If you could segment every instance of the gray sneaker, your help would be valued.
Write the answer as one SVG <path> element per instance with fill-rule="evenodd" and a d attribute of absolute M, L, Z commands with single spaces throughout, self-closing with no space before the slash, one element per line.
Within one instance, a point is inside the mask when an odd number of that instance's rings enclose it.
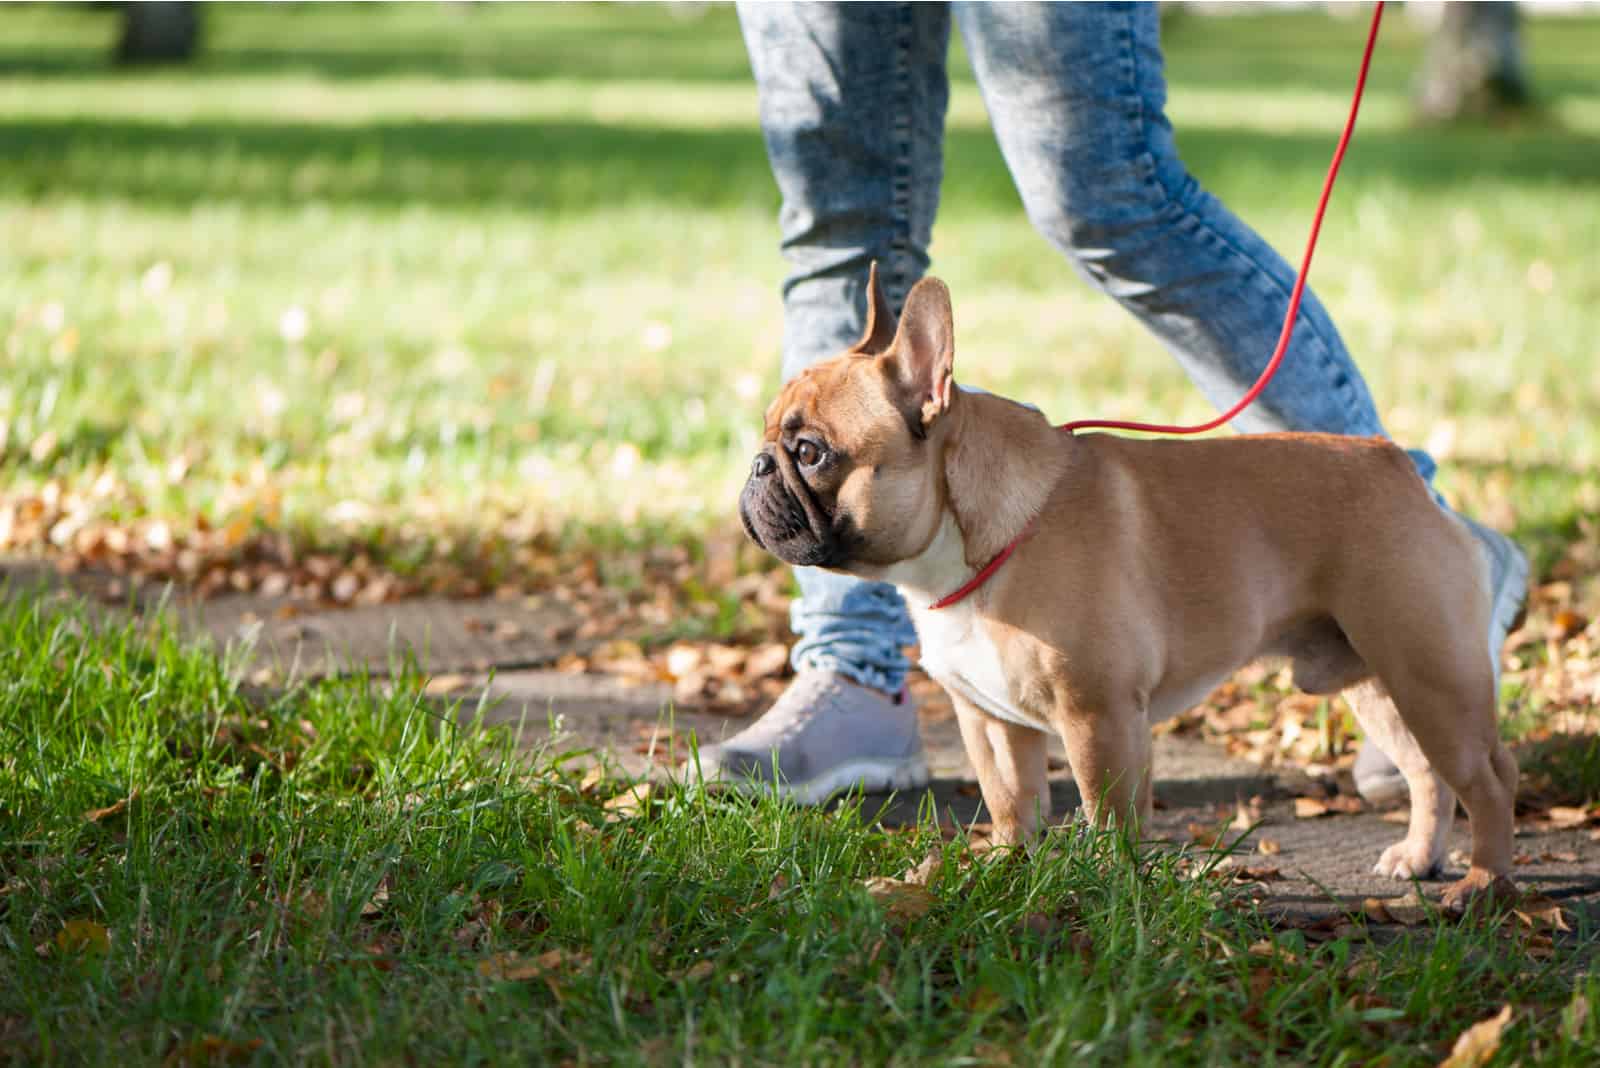
<path fill-rule="evenodd" d="M 771 708 L 750 726 L 728 740 L 699 750 L 699 771 L 706 782 L 719 781 L 744 790 L 774 789 L 801 804 L 817 805 L 839 792 L 858 787 L 869 793 L 923 787 L 930 778 L 921 743 L 915 710 L 905 693 L 892 698 L 829 670 L 802 670 Z"/>
<path fill-rule="evenodd" d="M 1466 517 L 1459 517 L 1479 542 L 1490 565 L 1492 605 L 1488 639 L 1494 674 L 1495 691 L 1498 695 L 1501 670 L 1501 652 L 1507 636 L 1520 620 L 1527 595 L 1528 565 L 1525 555 L 1509 538 Z M 1384 804 L 1404 798 L 1408 792 L 1404 778 L 1392 760 L 1375 745 L 1364 743 L 1357 756 L 1353 769 L 1355 784 L 1360 795 L 1371 804 Z"/>

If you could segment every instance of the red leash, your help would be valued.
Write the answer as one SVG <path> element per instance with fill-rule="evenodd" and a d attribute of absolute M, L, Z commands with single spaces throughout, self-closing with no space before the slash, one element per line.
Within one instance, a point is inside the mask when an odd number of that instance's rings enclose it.
<path fill-rule="evenodd" d="M 1331 192 L 1355 126 L 1380 26 L 1384 3 L 1379 0 L 1375 6 L 1348 117 L 1331 162 L 1314 215 L 1306 248 L 1289 302 L 1283 327 L 1274 353 L 1254 384 L 1231 409 L 1204 423 L 1186 426 L 1096 419 L 1069 422 L 1057 428 L 1069 433 L 1088 428 L 1102 428 L 1179 435 L 1191 435 L 1210 431 L 1232 420 L 1258 398 L 1279 368 L 1291 340 L 1300 303 Z M 930 609 L 940 609 L 959 602 L 984 583 L 1009 557 L 1033 529 L 1031 520 L 1023 531 L 963 586 L 930 605 Z"/>

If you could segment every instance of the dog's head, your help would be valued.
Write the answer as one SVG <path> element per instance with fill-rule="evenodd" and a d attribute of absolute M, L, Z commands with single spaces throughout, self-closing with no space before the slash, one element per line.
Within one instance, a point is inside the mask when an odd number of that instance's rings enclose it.
<path fill-rule="evenodd" d="M 787 383 L 766 412 L 764 440 L 739 501 L 745 530 L 756 543 L 788 563 L 863 574 L 918 555 L 935 535 L 944 508 L 944 417 L 952 405 L 953 326 L 948 290 L 938 279 L 925 278 L 910 291 L 898 324 L 879 285 L 875 264 L 870 274 L 868 315 L 862 339 L 840 355 L 811 367 Z"/>

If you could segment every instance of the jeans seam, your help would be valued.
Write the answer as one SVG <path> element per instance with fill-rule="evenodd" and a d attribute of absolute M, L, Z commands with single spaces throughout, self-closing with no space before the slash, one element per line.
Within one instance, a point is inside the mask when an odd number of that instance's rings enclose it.
<path fill-rule="evenodd" d="M 898 22 L 894 64 L 895 92 L 900 104 L 893 119 L 894 149 L 895 155 L 891 178 L 891 218 L 894 230 L 889 243 L 890 262 L 887 266 L 885 287 L 892 306 L 899 307 L 905 297 L 910 282 L 905 275 L 903 251 L 910 243 L 913 142 L 911 55 L 915 31 L 915 12 L 911 4 L 899 4 L 896 10 Z"/>
<path fill-rule="evenodd" d="M 1120 33 L 1124 48 L 1124 66 L 1141 150 L 1138 154 L 1145 184 L 1154 191 L 1159 202 L 1172 212 L 1174 223 L 1186 223 L 1245 264 L 1287 303 L 1294 286 L 1285 289 L 1262 264 L 1246 251 L 1229 242 L 1223 234 L 1209 226 L 1199 214 L 1188 208 L 1183 199 L 1170 193 L 1158 177 L 1158 168 L 1152 149 L 1143 97 L 1139 90 L 1137 49 L 1133 45 L 1133 13 L 1129 11 Z M 1359 416 L 1361 409 L 1348 378 L 1337 373 L 1333 367 L 1331 346 L 1312 316 L 1296 311 L 1296 332 L 1303 327 L 1309 328 L 1315 361 L 1324 378 L 1344 405 L 1349 416 Z"/>

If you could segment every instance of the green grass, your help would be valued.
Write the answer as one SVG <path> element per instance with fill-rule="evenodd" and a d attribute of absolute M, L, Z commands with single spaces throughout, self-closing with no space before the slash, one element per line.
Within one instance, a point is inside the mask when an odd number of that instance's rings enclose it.
<path fill-rule="evenodd" d="M 686 17 L 664 7 L 224 8 L 208 12 L 208 48 L 194 67 L 129 73 L 108 66 L 112 12 L 41 5 L 8 12 L 0 44 L 0 422 L 0 471 L 14 500 L 56 481 L 98 516 L 222 522 L 255 508 L 313 541 L 359 536 L 400 557 L 514 520 L 516 532 L 664 526 L 685 537 L 725 529 L 765 399 L 776 385 L 780 320 L 774 191 L 755 122 L 755 97 L 731 10 Z M 1528 51 L 1546 115 L 1521 125 L 1419 131 L 1410 125 L 1406 96 L 1422 41 L 1402 17 L 1388 19 L 1363 120 L 1332 208 L 1315 275 L 1397 438 L 1440 452 L 1445 489 L 1476 514 L 1519 531 L 1545 563 L 1600 509 L 1600 374 L 1593 356 L 1600 220 L 1591 208 L 1600 171 L 1600 94 L 1591 72 L 1600 19 L 1531 19 Z M 1053 415 L 1203 417 L 1207 403 L 1125 313 L 1088 290 L 1028 226 L 958 54 L 934 267 L 955 289 L 963 377 L 1037 402 Z M 1297 13 L 1222 20 L 1180 16 L 1167 28 L 1172 111 L 1185 157 L 1202 181 L 1285 250 L 1297 251 L 1345 104 L 1362 23 Z"/>
<path fill-rule="evenodd" d="M 1447 925 L 1387 941 L 1357 927 L 1321 945 L 1271 925 L 1205 870 L 1209 859 L 1062 831 L 1028 863 L 972 858 L 930 823 L 886 834 L 850 806 L 828 813 L 672 791 L 646 815 L 612 822 L 555 753 L 528 765 L 510 758 L 507 737 L 450 729 L 406 683 L 385 697 L 360 684 L 314 686 L 260 708 L 244 703 L 217 661 L 158 636 L 105 632 L 13 602 L 0 609 L 0 1062 L 170 1064 L 182 1058 L 324 1063 L 921 1064 L 1008 1063 L 1435 1063 L 1465 1026 L 1513 1003 L 1501 1061 L 1583 1064 L 1600 1054 L 1600 1022 L 1563 1023 L 1572 998 L 1594 1002 L 1600 987 L 1574 972 L 1595 941 L 1588 918 L 1542 963 L 1518 933 Z M 933 849 L 944 856 L 926 916 L 896 921 L 861 888 L 865 877 L 898 874 Z M 120 813 L 85 816 L 132 796 Z"/>

